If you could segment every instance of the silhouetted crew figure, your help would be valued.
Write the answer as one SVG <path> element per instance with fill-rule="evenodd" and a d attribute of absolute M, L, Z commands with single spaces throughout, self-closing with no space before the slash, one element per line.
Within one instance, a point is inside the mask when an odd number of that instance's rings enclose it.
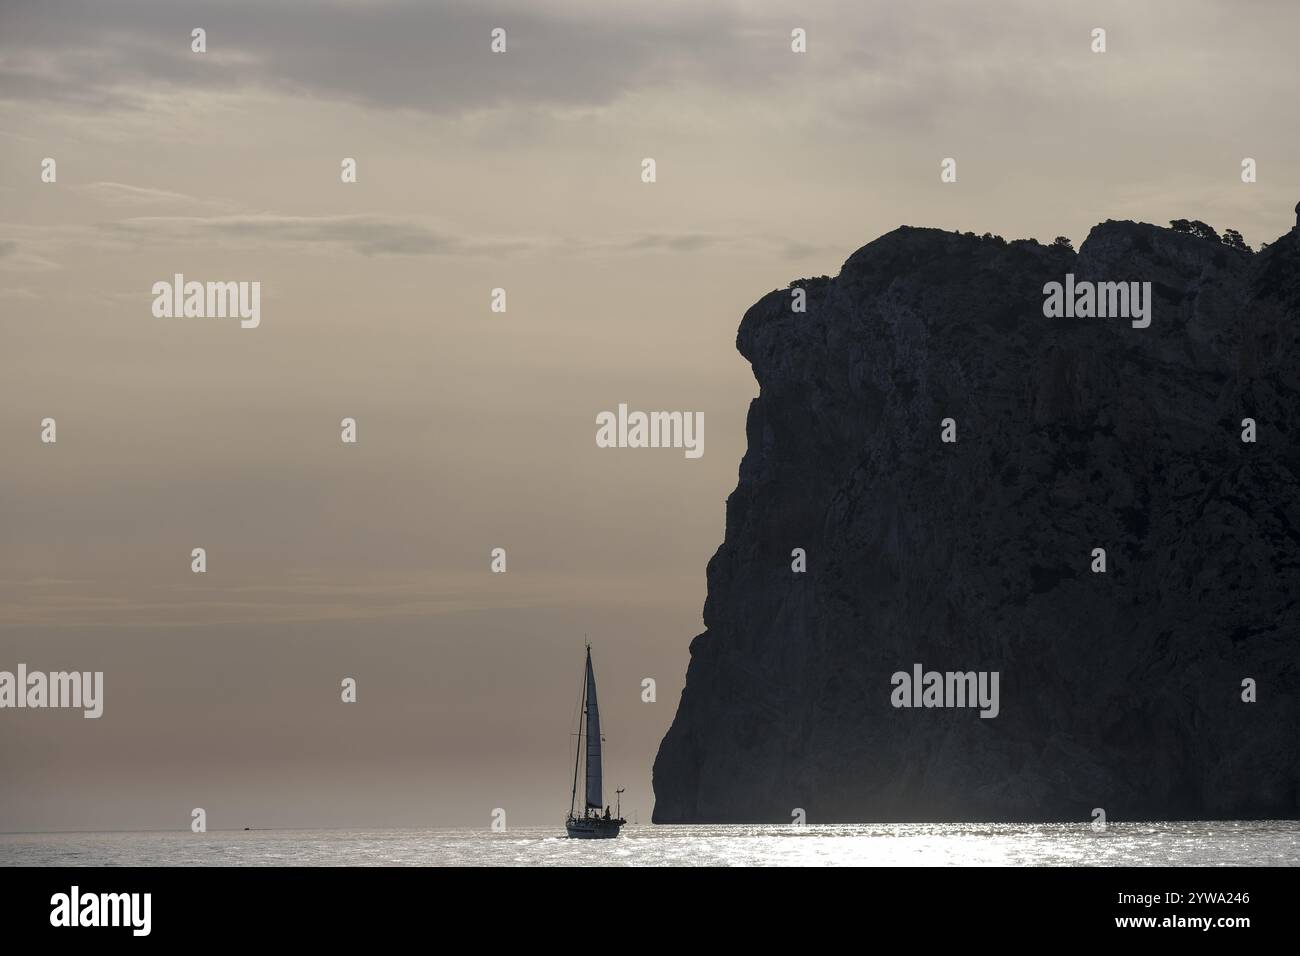
<path fill-rule="evenodd" d="M 607 806 L 604 813 L 604 819 L 608 821 L 611 817 L 610 808 Z"/>

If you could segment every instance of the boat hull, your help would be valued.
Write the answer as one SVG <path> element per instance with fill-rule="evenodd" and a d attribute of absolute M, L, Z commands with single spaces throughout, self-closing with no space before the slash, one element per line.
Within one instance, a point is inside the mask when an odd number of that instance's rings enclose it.
<path fill-rule="evenodd" d="M 626 822 L 622 819 L 610 820 L 594 818 L 567 818 L 566 823 L 566 830 L 569 837 L 577 839 L 610 839 L 618 837 L 621 826 Z"/>

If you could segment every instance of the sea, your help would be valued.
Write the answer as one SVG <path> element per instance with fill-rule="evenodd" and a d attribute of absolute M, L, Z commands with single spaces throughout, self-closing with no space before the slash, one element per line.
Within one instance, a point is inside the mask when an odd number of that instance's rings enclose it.
<path fill-rule="evenodd" d="M 628 825 L 616 840 L 568 840 L 561 825 L 511 828 L 503 832 L 477 829 L 269 830 L 213 831 L 200 834 L 170 831 L 0 834 L 0 866 L 504 866 L 1022 866 L 1300 866 L 1300 821 L 1108 823 L 1104 830 L 1085 824 L 736 825 L 684 826 Z"/>

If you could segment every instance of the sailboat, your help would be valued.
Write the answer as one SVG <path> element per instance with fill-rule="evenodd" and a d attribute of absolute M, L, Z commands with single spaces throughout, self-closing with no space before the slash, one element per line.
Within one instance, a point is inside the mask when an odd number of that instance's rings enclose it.
<path fill-rule="evenodd" d="M 621 816 L 621 789 L 617 791 L 619 806 L 611 817 L 608 806 L 604 806 L 603 815 L 602 744 L 597 696 L 589 642 L 586 646 L 585 675 L 579 719 L 570 811 L 566 819 L 566 828 L 569 838 L 600 839 L 617 837 L 620 829 L 626 822 Z M 579 765 L 583 763 L 585 721 L 585 751 L 584 798 L 582 810 L 579 814 L 577 803 Z"/>

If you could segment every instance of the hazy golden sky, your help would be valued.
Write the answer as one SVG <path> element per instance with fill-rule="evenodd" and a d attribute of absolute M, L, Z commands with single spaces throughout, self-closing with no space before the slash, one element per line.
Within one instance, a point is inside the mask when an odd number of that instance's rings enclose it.
<path fill-rule="evenodd" d="M 626 785 L 624 807 L 650 818 L 650 762 L 675 708 L 744 441 L 744 414 L 757 386 L 733 344 L 741 313 L 764 293 L 803 275 L 833 274 L 856 248 L 902 223 L 1079 242 L 1100 220 L 1196 218 L 1269 242 L 1293 224 L 1300 138 L 1293 116 L 1300 9 L 1290 2 L 663 2 L 77 2 L 5 0 L 0 11 L 0 668 L 104 670 L 104 718 L 57 711 L 0 711 L 0 830 L 188 827 L 191 807 L 205 807 L 210 826 L 488 825 L 497 806 L 516 824 L 558 823 L 566 811 L 584 632 L 592 639 L 608 738 L 607 790 Z M 705 412 L 705 454 L 595 447 L 595 415 L 619 405 Z M 191 279 L 260 281 L 261 322 L 153 317 L 151 284 L 179 272 Z M 358 420 L 359 444 L 340 443 L 341 418 Z M 491 548 L 507 548 L 508 573 L 489 573 Z M 339 702 L 342 677 L 358 679 L 358 703 Z M 207 548 L 209 572 L 190 573 L 191 548 Z M 57 419 L 58 444 L 39 442 L 42 418 Z M 957 159 L 958 183 L 940 184 L 939 162 Z M 1258 160 L 1259 182 L 1240 182 L 1242 157 Z M 339 182 L 342 158 L 357 159 L 358 183 Z M 491 28 L 507 30 L 507 53 L 489 52 Z M 808 53 L 790 52 L 792 28 L 807 29 Z M 1092 28 L 1107 29 L 1108 52 L 1090 52 Z M 507 289 L 508 312 L 488 310 L 494 287 Z M 658 702 L 641 702 L 642 678 L 658 680 Z M 190 52 L 192 28 L 207 30 L 207 53 Z M 658 182 L 640 182 L 642 158 L 656 159 Z M 43 158 L 57 160 L 57 183 L 40 181 Z"/>

